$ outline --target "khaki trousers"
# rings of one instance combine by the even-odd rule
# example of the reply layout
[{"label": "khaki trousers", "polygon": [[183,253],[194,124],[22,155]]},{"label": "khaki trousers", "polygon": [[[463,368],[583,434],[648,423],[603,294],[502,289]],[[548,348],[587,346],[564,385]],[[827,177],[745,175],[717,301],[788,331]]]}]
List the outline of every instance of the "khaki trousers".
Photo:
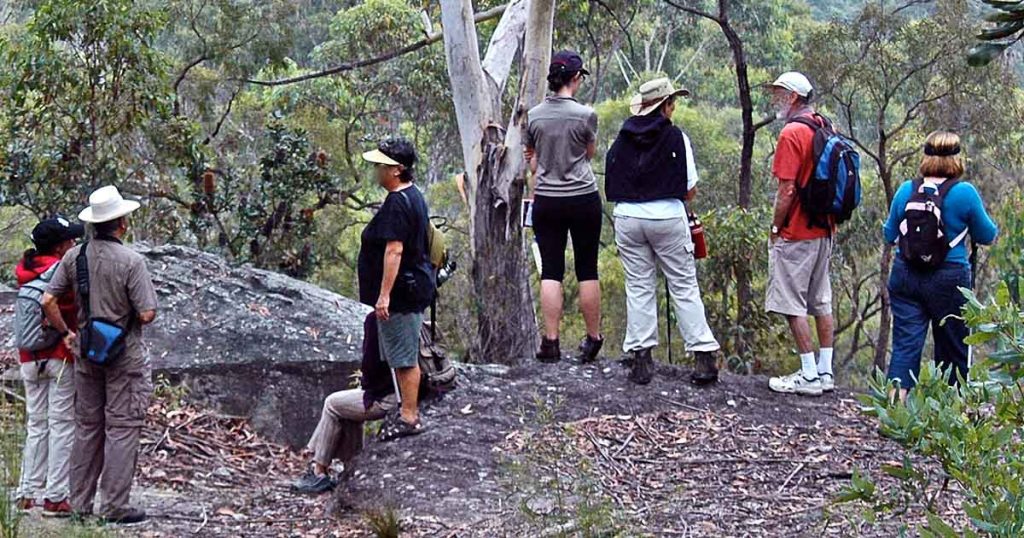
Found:
[{"label": "khaki trousers", "polygon": [[75,433],[73,406],[74,402],[74,366],[60,359],[50,359],[21,364],[20,370],[25,388],[27,419],[27,433],[23,453],[20,484],[17,497],[36,500],[45,499],[56,503],[67,499],[69,494],[69,460]]},{"label": "khaki trousers", "polygon": [[717,351],[720,347],[708,324],[697,280],[696,266],[688,224],[685,218],[657,220],[615,217],[616,243],[624,269],[627,306],[627,328],[622,351],[628,352],[658,346],[657,269],[661,269],[667,280],[678,323],[687,351],[694,352],[698,351],[707,352]]},{"label": "khaki trousers", "polygon": [[96,366],[85,360],[76,361],[75,387],[77,392],[75,407],[76,428],[71,469],[71,504],[75,510],[84,513],[92,513],[98,484],[100,496],[99,515],[106,517],[120,517],[128,507],[132,482],[137,464],[141,431],[152,391],[151,370],[147,359],[124,356],[108,366]]},{"label": "khaki trousers", "polygon": [[363,422],[383,419],[388,411],[396,407],[398,401],[393,394],[373,403],[368,410],[364,405],[364,391],[358,388],[331,393],[325,400],[321,418],[306,447],[313,452],[315,462],[326,467],[335,459],[346,463],[356,456],[362,450],[364,442]]}]

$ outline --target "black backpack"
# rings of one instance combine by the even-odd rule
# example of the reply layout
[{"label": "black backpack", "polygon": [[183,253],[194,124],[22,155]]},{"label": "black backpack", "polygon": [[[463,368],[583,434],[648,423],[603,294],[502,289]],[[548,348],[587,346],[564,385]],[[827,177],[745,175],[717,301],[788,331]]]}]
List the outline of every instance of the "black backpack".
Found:
[{"label": "black backpack", "polygon": [[915,179],[912,184],[914,189],[905,207],[904,219],[900,224],[898,242],[901,257],[912,268],[923,271],[934,271],[943,265],[950,250],[961,242],[967,235],[967,229],[951,241],[945,232],[941,215],[944,197],[959,181],[955,179],[948,179],[938,186],[932,183],[927,183],[922,179]]},{"label": "black backpack", "polygon": [[822,124],[804,115],[793,119],[788,123],[799,123],[809,127],[814,131],[813,148],[815,168],[807,184],[798,189],[801,206],[809,214],[812,225],[831,229],[831,222],[842,223],[850,219],[853,212],[861,203],[862,195],[860,175],[860,156],[851,142],[836,132],[831,122],[819,113],[813,116],[821,120]]}]

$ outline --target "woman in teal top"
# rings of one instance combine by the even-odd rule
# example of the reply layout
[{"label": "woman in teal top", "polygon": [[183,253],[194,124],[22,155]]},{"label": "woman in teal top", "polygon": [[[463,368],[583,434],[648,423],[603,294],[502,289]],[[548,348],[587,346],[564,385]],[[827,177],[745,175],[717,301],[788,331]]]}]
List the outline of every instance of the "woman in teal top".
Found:
[{"label": "woman in teal top", "polygon": [[[999,230],[986,211],[979,193],[974,186],[958,179],[965,172],[957,134],[945,132],[934,132],[926,139],[920,172],[926,188],[936,188],[946,192],[941,202],[941,219],[944,236],[953,244],[941,265],[931,270],[915,268],[898,251],[888,285],[893,316],[892,353],[887,378],[899,382],[901,399],[913,387],[919,374],[921,357],[929,324],[932,328],[934,343],[934,360],[944,369],[949,369],[950,384],[956,384],[959,375],[966,378],[968,367],[968,346],[963,342],[969,332],[963,321],[949,315],[959,315],[966,300],[958,288],[971,288],[971,268],[966,245],[966,234],[976,244],[992,244]],[[894,196],[888,220],[882,228],[887,243],[896,243],[900,238],[908,206],[914,193],[914,181],[906,181]],[[951,181],[956,183],[944,189],[943,185]]]}]

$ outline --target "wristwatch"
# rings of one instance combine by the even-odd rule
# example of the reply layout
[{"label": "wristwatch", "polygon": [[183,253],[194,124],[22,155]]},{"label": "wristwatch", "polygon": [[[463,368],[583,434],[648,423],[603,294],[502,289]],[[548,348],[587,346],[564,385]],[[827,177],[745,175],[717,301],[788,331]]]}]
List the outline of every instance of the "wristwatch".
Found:
[{"label": "wristwatch", "polygon": [[774,235],[778,235],[779,233],[779,227],[775,225],[772,225],[771,230],[771,234]]}]

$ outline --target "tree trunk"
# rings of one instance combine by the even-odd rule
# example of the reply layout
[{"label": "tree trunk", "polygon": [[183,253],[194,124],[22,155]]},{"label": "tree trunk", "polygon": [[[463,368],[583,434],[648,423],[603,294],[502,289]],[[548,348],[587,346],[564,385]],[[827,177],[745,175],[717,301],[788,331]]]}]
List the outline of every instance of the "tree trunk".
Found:
[{"label": "tree trunk", "polygon": [[[879,283],[879,294],[881,301],[878,336],[875,345],[873,362],[874,367],[884,372],[886,370],[892,321],[891,308],[891,303],[887,285],[890,275],[893,251],[892,245],[886,244],[883,249],[880,262]],[[894,195],[892,184],[893,171],[889,166],[880,165],[880,176],[886,195],[887,206],[890,206]],[[887,155],[886,138],[885,133],[881,131],[878,154],[880,163],[884,163]]]},{"label": "tree trunk", "polygon": [[[737,203],[742,210],[749,209],[752,199],[752,163],[756,130],[753,118],[753,106],[747,66],[742,40],[732,27],[728,18],[728,0],[720,0],[720,14],[718,22],[732,52],[735,68],[738,96],[740,104],[743,129]],[[735,271],[737,282],[737,325],[742,326],[753,316],[753,302],[749,261],[744,259],[738,261]],[[738,331],[734,342],[735,354],[742,356],[748,353],[748,342],[744,331]]]},{"label": "tree trunk", "polygon": [[752,195],[752,165],[754,145],[756,130],[753,118],[753,106],[747,66],[742,40],[732,27],[728,19],[727,4],[726,0],[721,0],[721,14],[719,24],[729,44],[734,60],[738,94],[740,104],[743,129],[738,194],[738,205],[745,209],[750,207]]},{"label": "tree trunk", "polygon": [[472,272],[477,309],[478,337],[472,349],[476,360],[487,362],[515,363],[533,351],[537,337],[536,321],[530,289],[523,231],[519,217],[519,209],[523,197],[524,183],[520,180],[513,183],[507,203],[500,200],[494,186],[501,183],[501,176],[516,165],[512,162],[523,159],[505,146],[505,132],[499,126],[491,125],[485,131],[482,144],[484,159],[479,168],[479,187],[476,198],[477,208],[488,208],[477,212],[472,231],[475,252]]},{"label": "tree trunk", "polygon": [[[477,361],[515,363],[532,352],[537,338],[535,311],[529,285],[527,256],[519,214],[525,183],[525,172],[520,129],[529,106],[543,98],[543,75],[549,57],[554,5],[553,0],[518,1],[509,6],[493,36],[484,61],[480,61],[471,0],[441,0],[446,55],[465,161],[467,194],[469,199],[471,244],[473,252],[472,277],[477,308],[478,331],[471,351]],[[515,109],[509,130],[502,129],[500,102],[512,61],[524,30],[527,34],[520,105]]]},{"label": "tree trunk", "polygon": [[890,274],[893,250],[891,245],[887,244],[883,247],[880,265],[879,282],[879,292],[881,300],[881,307],[879,321],[878,337],[876,341],[873,363],[874,367],[884,372],[886,370],[892,319],[890,305],[890,298],[887,286]]}]

